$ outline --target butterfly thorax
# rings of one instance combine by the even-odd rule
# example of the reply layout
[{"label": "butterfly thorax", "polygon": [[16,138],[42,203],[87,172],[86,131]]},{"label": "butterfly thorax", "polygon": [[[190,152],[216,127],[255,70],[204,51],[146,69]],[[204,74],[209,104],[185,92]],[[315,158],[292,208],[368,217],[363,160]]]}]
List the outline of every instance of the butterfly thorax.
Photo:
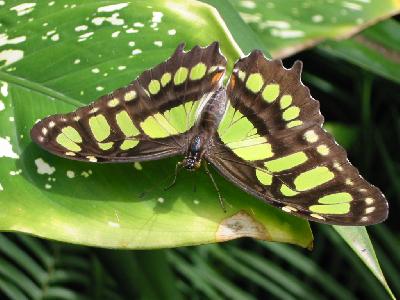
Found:
[{"label": "butterfly thorax", "polygon": [[185,169],[193,171],[197,169],[201,166],[201,161],[213,136],[214,136],[220,122],[225,112],[227,101],[225,88],[221,87],[211,94],[206,100],[205,104],[199,113],[199,117],[193,130],[193,136],[189,142],[187,151],[184,160],[182,161],[182,165]]}]

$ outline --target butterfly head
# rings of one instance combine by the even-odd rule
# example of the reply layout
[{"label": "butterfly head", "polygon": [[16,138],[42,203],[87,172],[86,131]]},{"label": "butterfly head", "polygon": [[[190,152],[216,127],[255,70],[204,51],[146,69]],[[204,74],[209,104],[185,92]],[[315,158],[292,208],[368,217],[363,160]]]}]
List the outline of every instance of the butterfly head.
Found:
[{"label": "butterfly head", "polygon": [[182,165],[185,169],[190,171],[194,171],[200,168],[201,166],[201,158],[189,157],[185,157],[183,161],[182,160]]},{"label": "butterfly head", "polygon": [[201,139],[199,136],[195,136],[192,140],[189,147],[188,151],[183,161],[182,162],[182,166],[186,169],[190,171],[194,171],[200,168],[202,159],[201,156],[201,152],[202,146]]}]

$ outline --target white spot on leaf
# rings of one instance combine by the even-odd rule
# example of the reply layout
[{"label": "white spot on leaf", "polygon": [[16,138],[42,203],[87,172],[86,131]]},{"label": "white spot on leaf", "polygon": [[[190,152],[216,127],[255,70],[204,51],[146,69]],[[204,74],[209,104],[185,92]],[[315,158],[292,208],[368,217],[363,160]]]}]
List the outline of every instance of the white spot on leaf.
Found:
[{"label": "white spot on leaf", "polygon": [[256,3],[253,1],[245,0],[247,1],[242,1],[240,2],[240,6],[244,7],[245,8],[252,9],[256,8]]},{"label": "white spot on leaf", "polygon": [[92,23],[98,26],[102,25],[104,22],[108,22],[113,25],[120,26],[124,24],[124,19],[120,18],[117,17],[119,17],[119,13],[115,13],[110,17],[96,17],[92,19]]},{"label": "white spot on leaf", "polygon": [[1,33],[0,36],[0,47],[9,44],[18,44],[24,42],[26,40],[26,36],[20,36],[10,39],[9,39],[7,34],[3,33]]},{"label": "white spot on leaf", "polygon": [[137,55],[143,52],[142,51],[141,49],[135,49],[130,53],[133,55]]},{"label": "white spot on leaf", "polygon": [[9,139],[3,138],[0,137],[0,158],[2,157],[6,157],[16,159],[20,158],[19,157],[13,150],[12,148],[12,144],[10,143]]},{"label": "white spot on leaf", "polygon": [[68,178],[72,178],[71,179],[75,177],[75,172],[71,170],[67,170],[66,175]]},{"label": "white spot on leaf", "polygon": [[81,25],[76,27],[75,28],[76,33],[77,32],[82,31],[84,31],[88,29],[88,26],[86,25]]},{"label": "white spot on leaf", "polygon": [[120,31],[115,31],[117,32],[113,32],[111,36],[113,37],[111,38],[115,38],[119,36],[118,35],[120,34]]},{"label": "white spot on leaf", "polygon": [[299,38],[304,36],[306,34],[302,31],[298,30],[282,30],[274,28],[270,30],[271,35],[282,38]]},{"label": "white spot on leaf", "polygon": [[45,174],[46,174],[50,175],[54,173],[56,169],[54,169],[56,168],[51,166],[41,158],[39,158],[34,161],[36,165],[37,169],[37,173],[42,175]]},{"label": "white spot on leaf", "polygon": [[56,41],[57,41],[61,38],[60,37],[58,33],[56,34],[55,34],[51,36],[51,40]]},{"label": "white spot on leaf", "polygon": [[6,82],[1,82],[0,93],[2,95],[5,97],[9,96],[8,95],[8,83]]},{"label": "white spot on leaf", "polygon": [[316,23],[319,23],[323,21],[323,16],[321,15],[316,15],[312,16],[312,21]]},{"label": "white spot on leaf", "polygon": [[111,12],[115,11],[120,10],[128,6],[128,3],[119,3],[117,4],[116,4],[105,6],[100,7],[96,10],[99,12]]},{"label": "white spot on leaf", "polygon": [[22,59],[24,55],[24,52],[21,50],[16,50],[9,49],[5,50],[4,49],[1,53],[0,51],[0,63],[1,61],[5,61],[5,62],[4,66],[6,66],[14,63]]},{"label": "white spot on leaf", "polygon": [[131,33],[135,33],[139,32],[139,30],[132,28],[130,28],[126,30],[126,33],[130,34]]},{"label": "white spot on leaf", "polygon": [[16,11],[17,15],[18,16],[22,16],[27,14],[31,12],[33,12],[32,11],[36,5],[36,3],[22,3],[22,4],[15,6],[9,9],[12,11],[12,10]]},{"label": "white spot on leaf", "polygon": [[86,40],[94,34],[93,32],[88,32],[79,36],[78,42],[81,42]]}]

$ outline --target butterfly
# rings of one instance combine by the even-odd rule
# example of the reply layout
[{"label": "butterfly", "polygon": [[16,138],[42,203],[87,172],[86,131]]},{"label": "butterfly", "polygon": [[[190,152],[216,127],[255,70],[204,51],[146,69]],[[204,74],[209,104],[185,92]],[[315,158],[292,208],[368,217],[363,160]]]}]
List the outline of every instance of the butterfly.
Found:
[{"label": "butterfly", "polygon": [[368,225],[381,222],[387,218],[388,204],[380,190],[363,179],[355,167],[350,164],[345,151],[322,126],[324,120],[319,109],[319,102],[311,97],[309,89],[301,83],[302,62],[298,61],[289,69],[285,68],[280,60],[268,60],[261,51],[255,50],[235,63],[227,86],[222,85],[227,61],[220,51],[218,43],[214,42],[205,48],[196,46],[188,52],[184,52],[184,44],[180,44],[170,58],[151,69],[145,71],[126,87],[122,87],[71,113],[54,115],[47,117],[35,124],[31,131],[31,137],[39,146],[56,155],[75,160],[94,162],[132,162],[154,160],[180,155],[184,157],[179,166],[188,170],[198,170],[204,161],[215,167],[220,174],[246,192],[290,214],[321,223],[344,225]]}]

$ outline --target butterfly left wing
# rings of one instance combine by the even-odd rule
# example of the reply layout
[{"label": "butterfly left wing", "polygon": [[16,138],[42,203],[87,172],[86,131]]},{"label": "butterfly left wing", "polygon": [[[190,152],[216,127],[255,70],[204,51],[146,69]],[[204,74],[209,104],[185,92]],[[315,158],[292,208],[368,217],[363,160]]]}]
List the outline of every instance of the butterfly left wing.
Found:
[{"label": "butterfly left wing", "polygon": [[387,202],[380,190],[363,179],[348,160],[345,150],[336,143],[331,135],[322,128],[323,118],[319,110],[319,102],[312,98],[308,89],[300,81],[301,63],[297,61],[291,70],[285,69],[280,61],[268,61],[261,52],[256,50],[247,57],[239,60],[234,67],[233,73],[227,86],[228,108],[209,149],[205,156],[223,175],[246,191],[286,212],[315,221],[323,223],[346,225],[367,225],[381,222],[387,217],[388,209]]},{"label": "butterfly left wing", "polygon": [[196,117],[196,111],[201,102],[203,97],[217,89],[220,85],[220,79],[225,71],[226,60],[220,52],[218,43],[216,42],[204,48],[197,46],[188,52],[183,52],[184,44],[179,45],[175,52],[168,60],[149,70],[144,71],[139,77],[126,87],[120,88],[109,94],[101,97],[89,105],[70,113],[50,116],[35,124],[31,131],[32,140],[48,151],[59,156],[77,160],[96,162],[122,162],[151,160],[183,153],[186,149],[187,138],[186,134],[194,124]]}]

